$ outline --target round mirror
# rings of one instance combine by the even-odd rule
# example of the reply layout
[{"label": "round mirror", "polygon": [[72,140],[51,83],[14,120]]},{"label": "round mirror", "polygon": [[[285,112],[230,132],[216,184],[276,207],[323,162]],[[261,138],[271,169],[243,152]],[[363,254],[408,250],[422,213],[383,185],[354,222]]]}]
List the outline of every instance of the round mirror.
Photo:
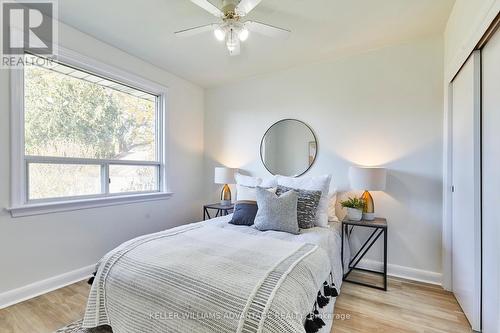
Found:
[{"label": "round mirror", "polygon": [[296,177],[305,173],[311,166],[314,162],[317,154],[317,140],[311,128],[303,122],[293,119],[285,119],[277,122],[270,127],[263,136],[260,149],[261,159],[267,170],[274,175],[278,174],[280,175]]}]

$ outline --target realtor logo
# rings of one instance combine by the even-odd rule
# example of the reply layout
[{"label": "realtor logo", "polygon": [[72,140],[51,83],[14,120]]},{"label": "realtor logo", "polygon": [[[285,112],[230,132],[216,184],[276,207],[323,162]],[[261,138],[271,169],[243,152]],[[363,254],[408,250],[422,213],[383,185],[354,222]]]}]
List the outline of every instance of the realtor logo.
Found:
[{"label": "realtor logo", "polygon": [[47,57],[55,55],[55,40],[57,29],[56,5],[54,1],[50,0],[40,1],[36,0],[26,1],[1,0],[1,14],[2,22],[1,26],[2,46],[2,67],[8,67],[17,66],[22,61],[24,53],[30,53]]}]

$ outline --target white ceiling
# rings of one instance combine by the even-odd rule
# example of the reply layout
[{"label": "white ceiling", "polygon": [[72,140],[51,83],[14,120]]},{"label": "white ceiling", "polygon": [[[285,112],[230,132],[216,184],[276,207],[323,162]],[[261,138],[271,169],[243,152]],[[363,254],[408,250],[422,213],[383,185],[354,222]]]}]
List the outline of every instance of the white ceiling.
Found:
[{"label": "white ceiling", "polygon": [[[455,0],[263,0],[250,14],[248,18],[293,30],[290,37],[284,40],[272,39],[253,33],[242,46],[241,56],[229,57],[226,48],[209,32],[185,39],[179,39],[174,36],[173,31],[218,21],[218,20],[188,0],[63,0],[58,2],[60,21],[164,69],[205,87],[214,86],[234,80],[322,60],[427,35],[442,33],[453,4]],[[215,5],[221,0],[212,0]]]}]

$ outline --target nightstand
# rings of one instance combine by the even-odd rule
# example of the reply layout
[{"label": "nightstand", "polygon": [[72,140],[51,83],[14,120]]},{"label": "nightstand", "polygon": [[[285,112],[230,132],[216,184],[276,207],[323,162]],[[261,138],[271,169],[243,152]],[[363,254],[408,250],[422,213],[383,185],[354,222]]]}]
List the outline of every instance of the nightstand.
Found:
[{"label": "nightstand", "polygon": [[[372,230],[371,234],[365,242],[356,253],[349,261],[347,272],[343,272],[343,281],[349,282],[386,291],[387,289],[387,222],[385,218],[376,218],[371,221],[360,220],[362,221],[352,221],[346,220],[342,221],[341,252],[342,263],[344,263],[344,236],[349,240],[355,228],[357,229],[362,228],[368,228]],[[383,272],[357,267],[361,260],[375,243],[383,234],[384,251],[383,266]],[[357,270],[374,274],[381,275],[383,278],[383,287],[376,285],[374,285],[359,281],[349,280],[348,277],[353,270]]]},{"label": "nightstand", "polygon": [[209,210],[216,210],[216,214],[214,217],[224,216],[229,214],[230,213],[234,210],[234,204],[226,205],[221,205],[220,203],[216,203],[214,204],[208,204],[203,206],[203,220],[210,219],[212,218],[209,213]]}]

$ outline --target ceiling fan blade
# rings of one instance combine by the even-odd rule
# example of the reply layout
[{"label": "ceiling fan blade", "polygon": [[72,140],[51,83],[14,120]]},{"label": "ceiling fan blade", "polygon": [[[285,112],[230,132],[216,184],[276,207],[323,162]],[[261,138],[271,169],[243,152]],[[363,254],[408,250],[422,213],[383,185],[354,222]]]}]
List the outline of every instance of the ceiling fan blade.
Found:
[{"label": "ceiling fan blade", "polygon": [[178,37],[188,37],[209,31],[213,31],[218,25],[213,23],[201,26],[186,29],[174,32],[174,34]]},{"label": "ceiling fan blade", "polygon": [[241,0],[238,5],[237,5],[235,10],[240,16],[244,16],[246,15],[256,7],[262,0]]},{"label": "ceiling fan blade", "polygon": [[209,1],[207,0],[192,0],[190,1],[209,12],[213,15],[217,17],[222,17],[224,16],[223,12]]},{"label": "ceiling fan blade", "polygon": [[252,21],[248,21],[244,23],[245,27],[249,30],[270,37],[276,37],[283,38],[288,36],[291,31],[287,29],[277,27],[266,24],[260,22]]}]

